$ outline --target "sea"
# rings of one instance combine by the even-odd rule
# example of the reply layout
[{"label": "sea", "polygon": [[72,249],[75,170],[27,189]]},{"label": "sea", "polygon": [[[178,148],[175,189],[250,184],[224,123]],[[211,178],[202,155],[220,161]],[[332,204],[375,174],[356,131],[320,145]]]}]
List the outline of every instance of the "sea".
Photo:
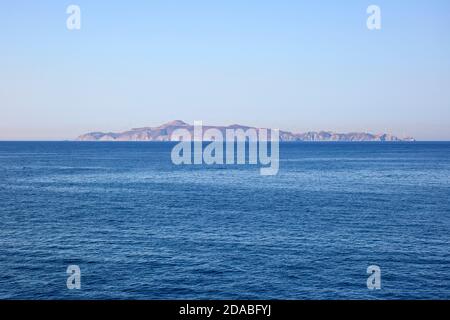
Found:
[{"label": "sea", "polygon": [[[0,142],[0,299],[238,299],[320,299],[450,299],[450,142],[318,142],[280,143],[280,171],[274,176],[260,176],[259,165],[173,165],[170,154],[174,144],[165,142]],[[68,266],[79,266],[79,288],[70,288]],[[378,266],[379,289],[369,285],[372,280],[371,266]]]}]

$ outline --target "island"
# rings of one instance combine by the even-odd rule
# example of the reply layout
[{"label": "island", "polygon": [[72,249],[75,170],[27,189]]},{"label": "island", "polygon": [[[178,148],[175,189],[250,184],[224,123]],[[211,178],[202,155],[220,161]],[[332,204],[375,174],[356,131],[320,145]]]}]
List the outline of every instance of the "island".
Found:
[{"label": "island", "polygon": [[[175,120],[156,127],[150,127],[136,128],[123,132],[118,133],[110,132],[92,132],[81,135],[75,140],[80,141],[171,141],[171,134],[178,129],[185,129],[192,133],[195,126],[180,120]],[[344,142],[383,141],[389,142],[410,141],[416,141],[411,137],[401,138],[393,135],[384,133],[380,134],[374,134],[362,132],[342,133],[338,133],[327,131],[296,133],[280,130],[280,141],[340,141]],[[245,131],[249,129],[260,130],[258,128],[235,124],[228,126],[203,126],[204,130],[212,128],[217,129],[224,133],[228,129],[232,129],[236,130],[241,129]]]}]

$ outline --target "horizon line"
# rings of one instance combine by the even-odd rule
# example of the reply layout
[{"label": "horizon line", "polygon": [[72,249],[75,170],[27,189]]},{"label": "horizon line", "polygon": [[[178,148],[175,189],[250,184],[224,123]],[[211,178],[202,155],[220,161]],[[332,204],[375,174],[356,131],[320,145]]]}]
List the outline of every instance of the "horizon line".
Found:
[{"label": "horizon line", "polygon": [[[66,142],[89,143],[143,143],[173,143],[178,141],[156,141],[152,140],[144,141],[145,140],[137,141],[119,141],[121,140],[113,141],[103,141],[99,140],[93,141],[81,141],[74,139],[35,139],[37,140],[29,139],[0,139],[0,142]],[[331,141],[327,140],[317,141],[309,141],[305,140],[301,141],[280,141],[280,143],[404,143],[427,142],[450,142],[450,140],[419,140],[415,139],[414,141],[354,141]],[[206,143],[211,141],[202,141]]]}]

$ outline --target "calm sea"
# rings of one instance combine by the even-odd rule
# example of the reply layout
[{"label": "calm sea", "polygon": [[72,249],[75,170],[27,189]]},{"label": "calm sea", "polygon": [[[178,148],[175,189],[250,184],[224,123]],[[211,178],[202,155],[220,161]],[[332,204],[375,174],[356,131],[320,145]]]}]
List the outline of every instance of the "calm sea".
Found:
[{"label": "calm sea", "polygon": [[[351,299],[450,299],[450,143],[285,143],[280,146],[281,159],[279,175],[271,177],[260,176],[258,166],[174,166],[170,160],[171,143],[0,142],[0,299]],[[370,264],[381,267],[381,290],[370,291],[367,287],[367,268]],[[81,290],[68,290],[66,284],[68,266],[74,264],[81,268]]]}]

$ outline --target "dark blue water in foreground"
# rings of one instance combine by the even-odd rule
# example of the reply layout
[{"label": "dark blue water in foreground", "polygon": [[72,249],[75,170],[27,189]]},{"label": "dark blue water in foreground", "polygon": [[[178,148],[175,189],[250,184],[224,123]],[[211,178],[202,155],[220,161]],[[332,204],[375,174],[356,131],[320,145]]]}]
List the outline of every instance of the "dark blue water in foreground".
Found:
[{"label": "dark blue water in foreground", "polygon": [[[450,299],[450,143],[294,143],[281,145],[281,167],[278,176],[262,177],[257,166],[174,166],[170,159],[171,143],[0,142],[0,298],[65,299],[296,299]],[[368,291],[366,268],[373,264],[380,266],[382,275],[382,290]],[[66,269],[72,263],[81,267],[81,290],[68,290]]]}]

